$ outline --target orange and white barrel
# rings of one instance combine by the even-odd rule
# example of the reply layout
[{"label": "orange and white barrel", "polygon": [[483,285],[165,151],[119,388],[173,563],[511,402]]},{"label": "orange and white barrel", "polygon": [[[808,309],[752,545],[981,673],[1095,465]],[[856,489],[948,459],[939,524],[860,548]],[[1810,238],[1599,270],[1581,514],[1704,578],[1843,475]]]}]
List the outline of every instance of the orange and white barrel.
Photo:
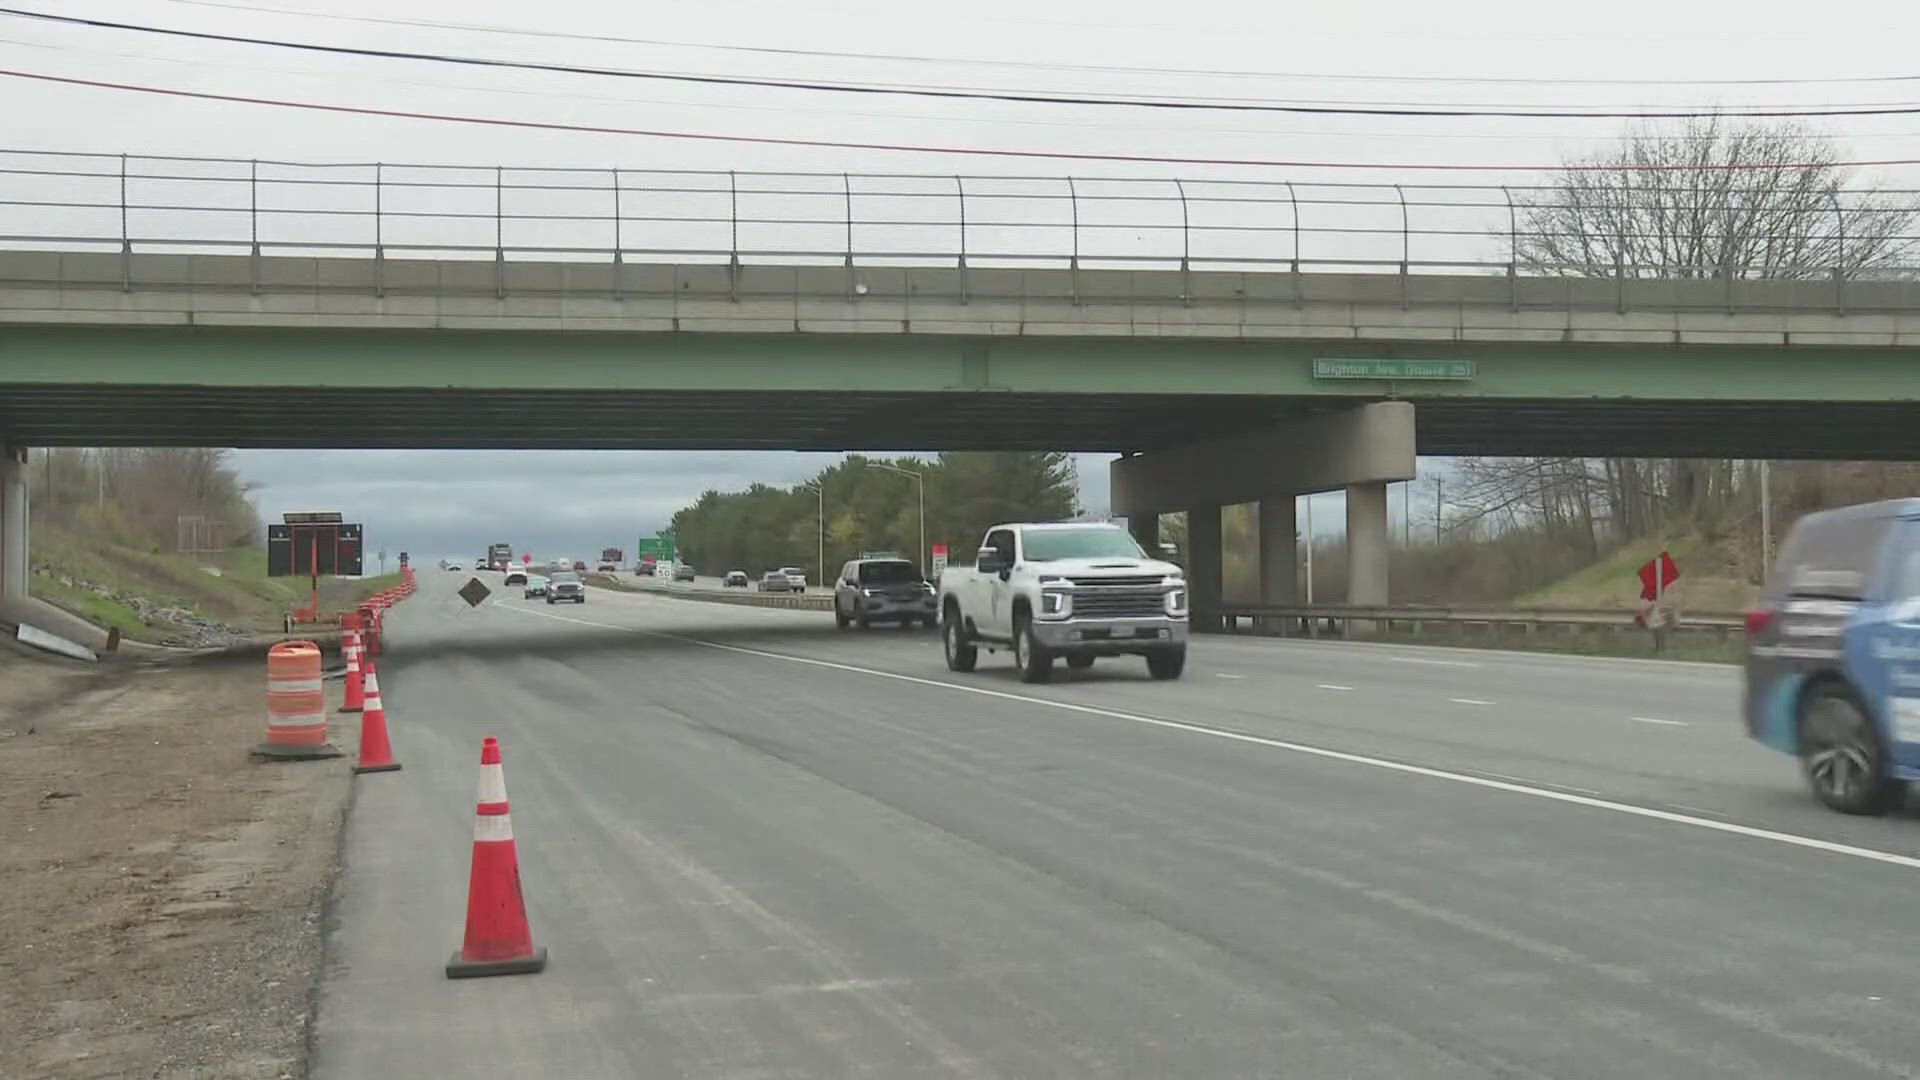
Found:
[{"label": "orange and white barrel", "polygon": [[262,756],[282,758],[333,757],[339,753],[328,745],[325,692],[322,680],[322,655],[320,647],[312,641],[292,641],[275,644],[268,652],[267,741],[255,747],[254,752]]}]

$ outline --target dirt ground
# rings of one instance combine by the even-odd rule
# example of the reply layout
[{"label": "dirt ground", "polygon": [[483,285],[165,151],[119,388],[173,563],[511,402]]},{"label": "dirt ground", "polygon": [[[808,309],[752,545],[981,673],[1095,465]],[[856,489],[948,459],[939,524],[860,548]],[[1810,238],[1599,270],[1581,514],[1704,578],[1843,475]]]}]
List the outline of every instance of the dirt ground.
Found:
[{"label": "dirt ground", "polygon": [[[71,667],[0,652],[0,821],[7,834],[0,858],[0,1074],[10,1080],[133,1077],[170,1080],[252,1080],[303,1077],[305,1033],[320,960],[322,904],[335,867],[358,724],[334,714],[329,739],[347,758],[282,764],[254,763],[246,751],[264,736],[265,672],[261,659],[170,666]],[[328,680],[329,700],[337,706],[342,683]]]}]

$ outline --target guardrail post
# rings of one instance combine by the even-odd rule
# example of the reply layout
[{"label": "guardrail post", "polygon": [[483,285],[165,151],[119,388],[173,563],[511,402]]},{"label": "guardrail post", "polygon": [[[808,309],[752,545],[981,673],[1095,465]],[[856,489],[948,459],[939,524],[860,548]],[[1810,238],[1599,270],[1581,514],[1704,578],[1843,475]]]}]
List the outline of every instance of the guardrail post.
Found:
[{"label": "guardrail post", "polygon": [[1182,293],[1181,298],[1183,305],[1190,306],[1192,293],[1190,283],[1190,219],[1188,198],[1184,185],[1184,181],[1176,178],[1174,182],[1178,191],[1182,213],[1182,230],[1183,252],[1180,265],[1182,280]]},{"label": "guardrail post", "polygon": [[1837,246],[1833,271],[1835,286],[1835,298],[1836,314],[1843,316],[1846,312],[1846,295],[1845,291],[1847,254],[1846,249],[1846,230],[1844,214],[1837,191],[1829,194],[1835,210]]},{"label": "guardrail post", "polygon": [[1080,228],[1077,198],[1077,186],[1073,177],[1069,176],[1067,180],[1070,196],[1070,206],[1072,218],[1072,253],[1070,259],[1070,296],[1073,306],[1079,306],[1078,275],[1080,267]]},{"label": "guardrail post", "polygon": [[260,291],[260,264],[261,252],[258,227],[258,200],[257,185],[258,160],[251,160],[249,180],[250,208],[250,248],[249,265],[250,291],[257,295]]},{"label": "guardrail post", "polygon": [[730,302],[737,303],[739,281],[741,274],[741,262],[739,256],[738,229],[739,228],[737,174],[734,170],[729,170],[730,214],[729,218],[730,230],[729,261],[729,288]]},{"label": "guardrail post", "polygon": [[1623,250],[1616,249],[1614,258],[1615,268],[1616,294],[1616,314],[1624,314],[1626,309],[1624,294],[1625,268]]},{"label": "guardrail post", "polygon": [[843,190],[845,202],[845,254],[844,259],[847,299],[848,303],[854,303],[856,299],[856,276],[854,268],[853,207],[849,174],[843,171]]},{"label": "guardrail post", "polygon": [[128,155],[123,152],[120,156],[119,189],[119,209],[121,250],[122,292],[131,292],[131,259],[132,251],[128,225],[127,179]]},{"label": "guardrail post", "polygon": [[1293,248],[1290,263],[1290,275],[1294,305],[1298,309],[1304,306],[1303,285],[1301,277],[1301,229],[1300,214],[1296,190],[1293,181],[1286,181],[1292,213]]},{"label": "guardrail post", "polygon": [[623,220],[621,196],[621,170],[616,167],[611,170],[613,209],[614,243],[612,258],[612,282],[611,295],[614,300],[623,300]]},{"label": "guardrail post", "polygon": [[1410,255],[1410,216],[1402,185],[1395,183],[1394,188],[1402,214],[1402,233],[1403,247],[1402,258],[1399,264],[1402,310],[1408,310],[1410,306],[1410,282],[1409,277]]},{"label": "guardrail post", "polygon": [[967,255],[966,197],[962,178],[956,174],[955,179],[958,198],[959,220],[958,218],[960,247],[957,266],[959,275],[960,293],[960,302],[963,306],[970,303],[970,291],[968,286]]},{"label": "guardrail post", "polygon": [[1507,265],[1507,273],[1510,289],[1510,310],[1514,312],[1520,311],[1517,280],[1517,213],[1508,186],[1502,184],[1501,188],[1509,213],[1509,259]]},{"label": "guardrail post", "polygon": [[496,211],[495,215],[496,233],[495,255],[496,283],[496,299],[504,299],[506,295],[503,231],[503,169],[496,165]]},{"label": "guardrail post", "polygon": [[383,200],[384,188],[383,163],[376,163],[375,182],[375,199],[374,218],[376,237],[374,260],[374,293],[376,297],[384,297],[384,215]]}]

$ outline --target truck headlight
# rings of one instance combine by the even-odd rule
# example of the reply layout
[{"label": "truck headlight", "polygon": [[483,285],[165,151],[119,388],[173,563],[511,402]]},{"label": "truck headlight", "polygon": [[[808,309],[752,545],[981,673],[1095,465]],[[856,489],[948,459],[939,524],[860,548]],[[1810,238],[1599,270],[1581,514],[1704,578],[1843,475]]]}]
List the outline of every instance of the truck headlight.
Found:
[{"label": "truck headlight", "polygon": [[1043,591],[1040,598],[1041,602],[1039,617],[1049,619],[1063,619],[1071,614],[1071,596],[1063,591]]},{"label": "truck headlight", "polygon": [[1187,615],[1187,590],[1183,587],[1170,590],[1165,594],[1165,608],[1168,616],[1181,617]]}]

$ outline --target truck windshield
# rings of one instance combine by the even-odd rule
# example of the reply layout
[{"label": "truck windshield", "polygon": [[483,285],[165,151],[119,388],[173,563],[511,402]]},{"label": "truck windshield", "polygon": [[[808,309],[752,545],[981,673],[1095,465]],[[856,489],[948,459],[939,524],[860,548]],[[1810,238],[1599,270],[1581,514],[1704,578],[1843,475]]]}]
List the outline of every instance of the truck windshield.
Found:
[{"label": "truck windshield", "polygon": [[1045,562],[1076,558],[1145,558],[1143,551],[1128,533],[1119,529],[1104,527],[1034,530],[1024,534],[1025,556],[1028,561]]}]

